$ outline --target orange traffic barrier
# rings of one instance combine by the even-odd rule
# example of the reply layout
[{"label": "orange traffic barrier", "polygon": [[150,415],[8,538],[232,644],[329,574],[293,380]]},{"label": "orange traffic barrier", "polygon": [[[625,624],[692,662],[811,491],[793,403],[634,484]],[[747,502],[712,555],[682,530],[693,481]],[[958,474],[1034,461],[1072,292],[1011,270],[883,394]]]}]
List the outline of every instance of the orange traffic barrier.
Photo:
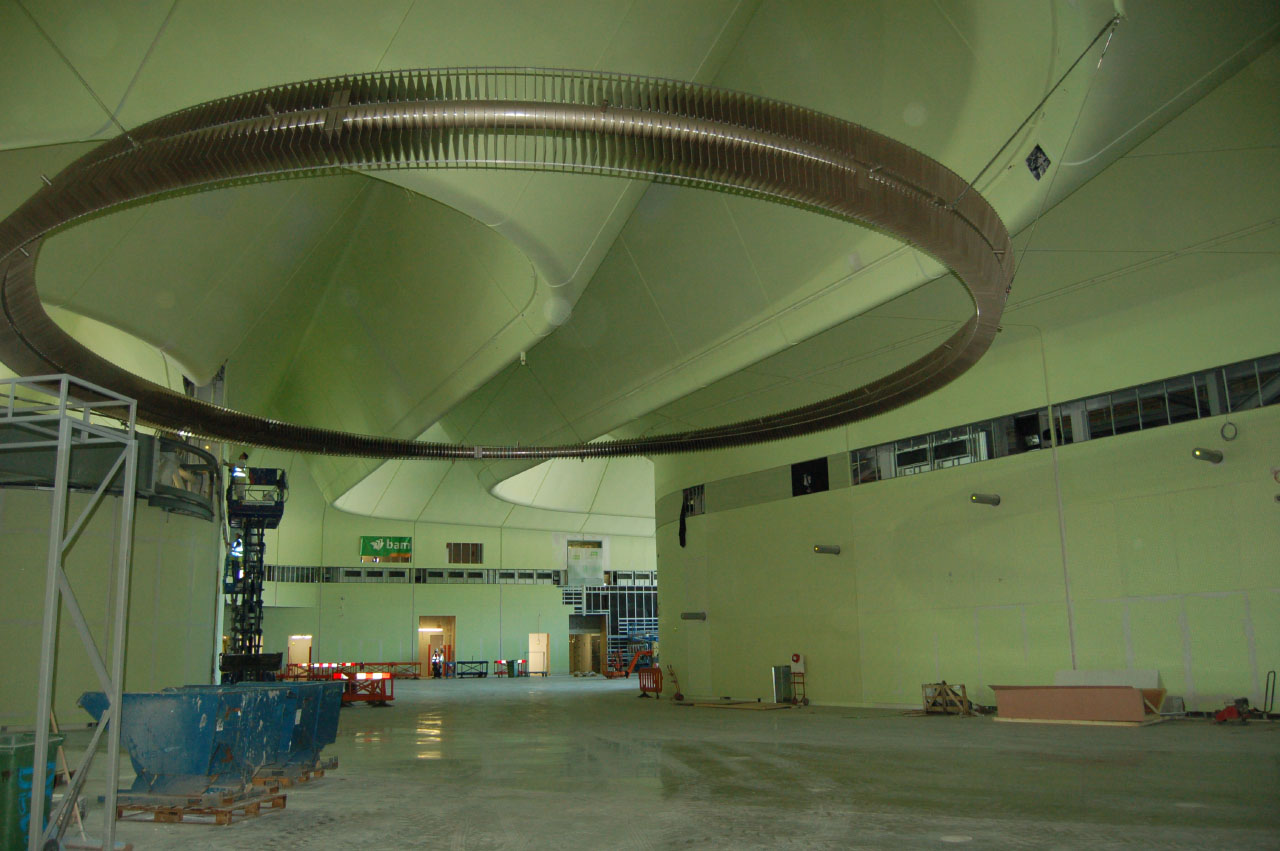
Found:
[{"label": "orange traffic barrier", "polygon": [[342,704],[346,705],[357,702],[367,702],[376,705],[384,706],[393,699],[394,674],[382,672],[372,672],[368,673],[359,672],[334,674],[334,679],[345,679],[346,685],[342,698]]},{"label": "orange traffic barrier", "polygon": [[654,667],[637,669],[637,674],[642,697],[647,697],[651,695],[657,697],[662,692],[662,674],[660,668]]},{"label": "orange traffic barrier", "polygon": [[312,662],[310,663],[289,663],[282,678],[289,680],[325,680],[332,679],[334,673],[353,673],[360,672],[369,673],[380,672],[394,675],[395,677],[418,679],[421,675],[421,662],[344,662],[328,663]]}]

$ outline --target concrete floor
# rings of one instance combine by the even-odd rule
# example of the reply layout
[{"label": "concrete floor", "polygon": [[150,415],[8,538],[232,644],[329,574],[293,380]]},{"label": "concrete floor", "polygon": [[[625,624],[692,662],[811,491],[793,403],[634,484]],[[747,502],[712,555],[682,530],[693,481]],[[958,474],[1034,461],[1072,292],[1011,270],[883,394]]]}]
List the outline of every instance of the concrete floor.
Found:
[{"label": "concrete floor", "polygon": [[563,679],[399,681],[394,706],[344,708],[338,743],[325,754],[339,756],[341,768],[320,780],[288,790],[288,807],[226,827],[121,822],[119,836],[139,849],[235,849],[436,848],[466,849],[729,848],[931,848],[964,845],[975,848],[1280,848],[1280,725],[1218,726],[1206,721],[1172,722],[1140,729],[995,723],[987,718],[904,717],[899,712],[815,707],[759,712],[674,706],[667,701],[639,700],[635,680]]}]

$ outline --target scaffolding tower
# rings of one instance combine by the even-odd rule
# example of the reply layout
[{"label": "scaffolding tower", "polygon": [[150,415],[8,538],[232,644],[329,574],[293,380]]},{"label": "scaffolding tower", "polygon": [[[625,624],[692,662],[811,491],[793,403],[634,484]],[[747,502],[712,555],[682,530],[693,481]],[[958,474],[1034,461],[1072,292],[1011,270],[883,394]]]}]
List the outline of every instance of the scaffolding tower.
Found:
[{"label": "scaffolding tower", "polygon": [[[0,425],[4,432],[0,451],[53,450],[56,454],[43,607],[35,720],[36,742],[31,782],[29,850],[60,847],[93,761],[105,739],[107,758],[101,843],[81,847],[115,848],[115,814],[120,752],[119,714],[122,698],[133,521],[137,492],[138,442],[136,432],[136,401],[67,374],[0,380]],[[71,786],[45,822],[45,796],[38,792],[51,786],[47,760],[58,653],[58,622],[60,609],[73,624],[98,683],[110,702],[72,776]],[[116,555],[107,567],[109,603],[104,645],[100,647],[63,564],[107,493],[118,489],[120,494]],[[85,450],[119,452],[73,521],[69,522],[72,464],[82,469]]]},{"label": "scaffolding tower", "polygon": [[224,590],[231,613],[229,644],[222,656],[220,667],[223,682],[260,681],[274,679],[275,673],[282,669],[282,653],[264,654],[262,650],[263,586],[265,579],[265,531],[279,527],[287,497],[287,476],[285,470],[266,468],[234,467],[227,493],[227,519],[234,538],[224,567]]}]

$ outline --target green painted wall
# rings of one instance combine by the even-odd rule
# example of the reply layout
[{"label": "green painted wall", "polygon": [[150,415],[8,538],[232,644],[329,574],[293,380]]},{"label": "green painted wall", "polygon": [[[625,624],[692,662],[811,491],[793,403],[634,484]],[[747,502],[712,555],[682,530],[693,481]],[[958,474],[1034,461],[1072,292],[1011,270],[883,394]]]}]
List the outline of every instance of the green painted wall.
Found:
[{"label": "green painted wall", "polygon": [[[313,658],[317,661],[395,661],[416,659],[418,617],[425,614],[457,617],[458,658],[496,659],[504,655],[523,657],[528,653],[528,633],[545,631],[551,635],[550,672],[568,673],[568,625],[570,610],[562,606],[559,586],[503,584],[483,585],[391,583],[268,583],[264,593],[264,646],[268,652],[285,651],[290,634],[313,634]],[[329,506],[309,475],[306,462],[298,456],[260,451],[251,455],[251,464],[288,468],[291,490],[280,529],[267,534],[268,563],[360,567],[359,538],[365,535],[414,536],[414,568],[447,568],[446,542],[476,542],[484,544],[484,568],[524,571],[564,569],[563,532],[491,526],[419,522],[370,517],[344,512]],[[609,535],[610,569],[648,571],[657,568],[653,538]]]},{"label": "green painted wall", "polygon": [[[207,522],[161,511],[139,503],[135,517],[126,668],[126,689],[135,691],[211,681],[218,585],[216,526]],[[40,631],[51,502],[48,492],[0,488],[0,566],[6,578],[0,601],[0,682],[6,685],[0,697],[0,724],[27,725],[34,724],[36,675],[40,649]],[[96,515],[86,526],[65,565],[87,621],[105,652],[104,622],[110,605],[105,560],[115,551],[120,499],[108,496]],[[61,724],[82,724],[90,719],[74,702],[83,691],[99,688],[65,609],[60,618],[57,678],[54,709]],[[78,516],[88,497],[74,493],[69,501],[71,517]]]},{"label": "green painted wall", "polygon": [[[679,548],[674,522],[659,527],[663,657],[676,665],[686,692],[698,695],[769,696],[769,665],[784,664],[792,651],[807,654],[810,698],[837,704],[915,704],[921,682],[963,682],[979,702],[994,702],[989,685],[1052,682],[1055,671],[1073,667],[1069,612],[1074,626],[1075,666],[1082,670],[1159,669],[1164,686],[1203,710],[1244,694],[1257,701],[1265,672],[1280,666],[1280,585],[1275,572],[1280,543],[1271,469],[1280,465],[1280,411],[1274,407],[1232,415],[1240,436],[1224,446],[1220,417],[1066,447],[1058,452],[1065,532],[1066,568],[1060,543],[1052,453],[1046,451],[912,477],[708,514],[688,520],[688,547]],[[1199,445],[1222,447],[1228,458],[1219,466],[1195,461],[1189,451]],[[1000,493],[999,508],[971,505],[967,496],[974,491]],[[707,622],[679,621],[679,611],[707,610]],[[842,545],[840,556],[814,555],[815,543]]]},{"label": "green painted wall", "polygon": [[313,635],[313,661],[408,661],[417,660],[419,616],[452,616],[456,618],[456,658],[492,660],[505,657],[527,658],[529,633],[550,633],[550,673],[568,673],[568,626],[570,610],[561,604],[561,589],[555,586],[500,584],[485,585],[386,583],[338,583],[318,585],[268,583],[263,645],[268,652],[287,652],[287,639],[292,633]]},{"label": "green painted wall", "polygon": [[[1239,695],[1258,700],[1265,671],[1280,667],[1280,517],[1275,499],[1280,465],[1280,407],[1232,414],[1240,437],[1225,443],[1219,417],[1075,445],[1044,451],[860,487],[717,511],[712,491],[741,506],[769,484],[730,478],[855,448],[1275,352],[1280,301],[1277,215],[1280,210],[1280,121],[1268,59],[1248,68],[1044,216],[1035,236],[1019,234],[1020,268],[1003,333],[977,368],[923,401],[845,429],[770,446],[656,460],[662,647],[690,695],[769,696],[769,668],[798,651],[808,656],[809,695],[819,703],[918,705],[920,684],[940,679],[965,683],[977,701],[993,703],[990,684],[1051,682],[1059,669],[1081,669],[1156,668],[1165,686],[1195,709],[1212,709]],[[688,547],[677,544],[675,517],[662,511],[681,487],[707,481],[709,514],[689,519]],[[1223,449],[1227,460],[1215,466],[1191,459],[1196,445]],[[999,492],[999,508],[972,505],[969,492]],[[911,295],[884,307],[884,315],[910,315]],[[817,543],[842,545],[839,557],[813,555]],[[707,622],[679,621],[680,611],[707,610]],[[874,356],[856,366],[873,375],[886,361]],[[1257,114],[1269,115],[1267,131],[1256,133]],[[1239,132],[1254,145],[1242,152]]]}]

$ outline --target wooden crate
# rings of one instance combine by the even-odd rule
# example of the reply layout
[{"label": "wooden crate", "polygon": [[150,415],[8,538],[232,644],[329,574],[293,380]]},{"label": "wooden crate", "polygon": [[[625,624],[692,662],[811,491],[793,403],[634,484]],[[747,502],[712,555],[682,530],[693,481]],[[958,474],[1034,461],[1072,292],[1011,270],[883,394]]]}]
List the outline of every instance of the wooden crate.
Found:
[{"label": "wooden crate", "polygon": [[939,683],[922,684],[923,710],[925,714],[942,714],[973,715],[972,705],[967,696],[965,684],[949,684],[944,681]]}]

